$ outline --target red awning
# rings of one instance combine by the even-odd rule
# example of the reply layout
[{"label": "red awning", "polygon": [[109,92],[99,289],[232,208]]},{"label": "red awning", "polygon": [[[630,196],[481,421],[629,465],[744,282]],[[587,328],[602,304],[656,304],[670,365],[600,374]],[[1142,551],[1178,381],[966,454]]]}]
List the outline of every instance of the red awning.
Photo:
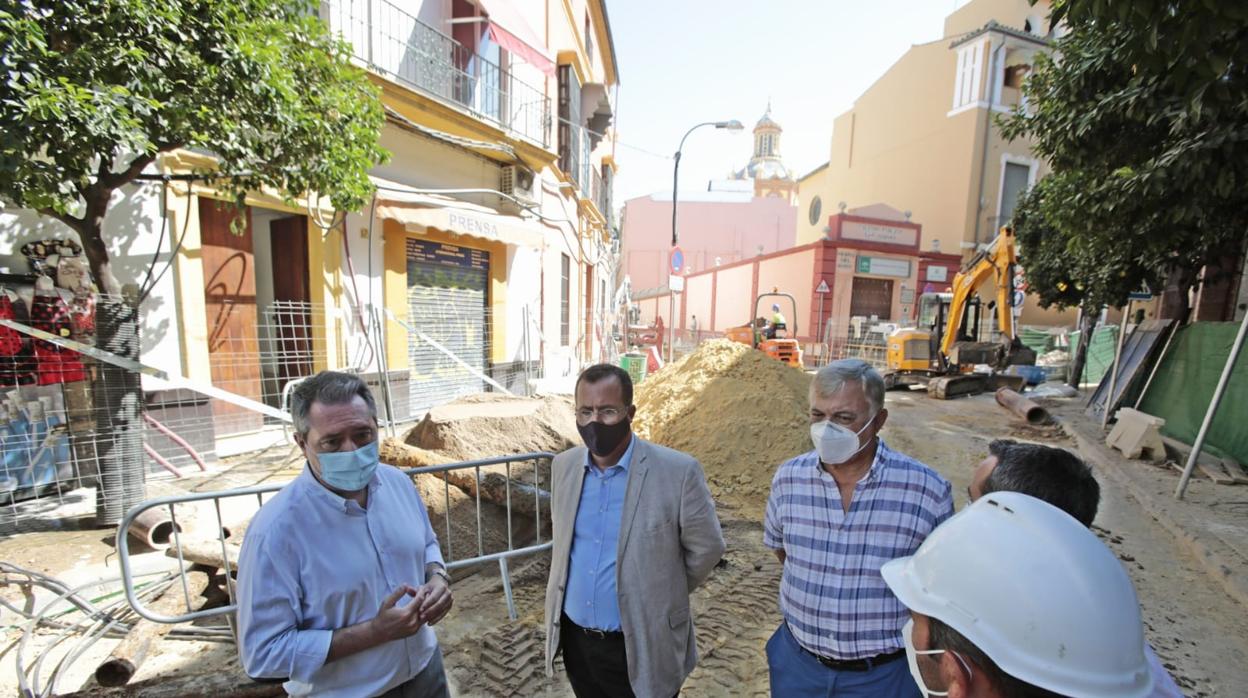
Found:
[{"label": "red awning", "polygon": [[516,55],[548,75],[555,75],[555,64],[543,47],[544,43],[511,4],[505,0],[477,0],[479,6],[485,10],[489,18],[488,32],[491,39],[509,52]]}]

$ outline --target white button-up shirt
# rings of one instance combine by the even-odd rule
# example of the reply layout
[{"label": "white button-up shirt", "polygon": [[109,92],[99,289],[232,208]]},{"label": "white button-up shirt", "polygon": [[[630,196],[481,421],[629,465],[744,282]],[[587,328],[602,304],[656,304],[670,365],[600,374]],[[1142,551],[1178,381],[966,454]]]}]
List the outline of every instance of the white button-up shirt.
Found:
[{"label": "white button-up shirt", "polygon": [[[260,509],[247,529],[240,556],[237,588],[239,649],[245,671],[254,678],[289,678],[283,687],[292,696],[376,696],[408,680],[425,668],[438,644],[433,629],[426,625],[415,634],[326,664],[333,631],[373,619],[386,597],[401,585],[424,585],[426,564],[444,562],[425,507],[410,479],[395,468],[382,464],[368,485],[367,509],[332,493],[317,481],[308,467]],[[402,597],[400,607],[412,598]]]}]

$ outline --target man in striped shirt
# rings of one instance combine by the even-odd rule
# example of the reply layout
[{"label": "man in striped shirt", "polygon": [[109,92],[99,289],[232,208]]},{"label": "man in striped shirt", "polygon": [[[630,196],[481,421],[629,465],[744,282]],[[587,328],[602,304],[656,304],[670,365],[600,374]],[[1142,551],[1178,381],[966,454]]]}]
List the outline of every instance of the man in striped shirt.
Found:
[{"label": "man in striped shirt", "polygon": [[767,644],[771,691],[775,696],[873,696],[907,698],[921,695],[908,671],[901,631],[910,614],[882,580],[880,569],[886,561],[913,554],[933,529],[953,514],[952,486],[930,467],[888,448],[878,435],[887,419],[882,376],[861,360],[841,360],[824,367],[815,375],[810,392],[810,424],[814,450],[782,464],[774,476],[765,516],[764,542],[784,563],[779,602],[784,620]]}]

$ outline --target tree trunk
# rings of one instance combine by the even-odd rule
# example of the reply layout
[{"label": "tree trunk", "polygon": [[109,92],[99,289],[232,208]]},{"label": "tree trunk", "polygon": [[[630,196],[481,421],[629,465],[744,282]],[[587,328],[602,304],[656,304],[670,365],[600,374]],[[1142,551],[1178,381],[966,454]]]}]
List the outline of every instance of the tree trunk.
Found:
[{"label": "tree trunk", "polygon": [[1158,319],[1168,319],[1177,320],[1180,325],[1185,324],[1188,320],[1190,312],[1190,290],[1196,280],[1197,270],[1184,266],[1177,266],[1170,269],[1160,301]]},{"label": "tree trunk", "polygon": [[1100,308],[1081,307],[1080,340],[1071,364],[1068,380],[1068,385],[1077,390],[1081,383],[1087,360],[1088,352],[1095,326],[1096,320],[1100,313]]},{"label": "tree trunk", "polygon": [[[95,449],[78,449],[94,456],[99,472],[96,501],[96,524],[109,527],[118,523],[130,507],[144,500],[146,459],[143,449],[142,392],[138,372],[97,361],[97,374],[93,386],[94,431],[84,435]],[[138,301],[138,288],[132,285],[122,288],[112,272],[107,247],[102,236],[105,203],[92,205],[89,198],[87,214],[75,229],[79,233],[94,280],[100,293],[96,307],[96,348],[138,363],[140,356]],[[93,198],[106,202],[111,191]]]},{"label": "tree trunk", "polygon": [[[94,386],[94,405],[96,413],[95,441],[100,474],[96,500],[96,523],[101,526],[117,525],[128,509],[145,498],[146,457],[143,450],[142,391],[138,372],[99,361]],[[140,357],[137,287],[130,285],[123,296],[101,295],[97,304],[97,348],[136,362]]]}]

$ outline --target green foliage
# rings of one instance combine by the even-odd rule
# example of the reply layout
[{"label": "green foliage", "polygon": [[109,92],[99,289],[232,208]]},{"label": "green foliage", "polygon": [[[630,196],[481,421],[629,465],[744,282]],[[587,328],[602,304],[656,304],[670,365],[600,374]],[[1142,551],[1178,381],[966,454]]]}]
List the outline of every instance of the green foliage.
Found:
[{"label": "green foliage", "polygon": [[1124,244],[1087,227],[1089,222],[1070,202],[1079,200],[1088,186],[1075,172],[1055,173],[1042,180],[1020,200],[1013,217],[1014,229],[1030,292],[1036,294],[1041,306],[1064,308],[1080,306],[1094,311],[1105,305],[1119,305],[1129,294],[1146,284],[1153,289],[1160,288],[1163,276],[1158,272],[1165,260],[1151,260],[1140,256],[1149,247]]},{"label": "green foliage", "polygon": [[366,171],[387,155],[376,143],[384,117],[375,89],[361,70],[350,65],[348,46],[334,38],[316,14],[313,0],[26,0],[0,4],[0,198],[16,206],[36,209],[72,224],[86,237],[97,235],[110,192],[138,175],[159,153],[177,148],[198,149],[216,156],[220,172],[230,175],[215,184],[225,193],[239,199],[245,192],[269,186],[292,197],[316,191],[342,210],[360,209],[373,192]]},{"label": "green foliage", "polygon": [[[1155,278],[1173,269],[1195,269],[1239,243],[1248,229],[1248,3],[1079,0],[1056,0],[1052,20],[1064,19],[1071,31],[1056,43],[1056,58],[1040,58],[1025,86],[1031,113],[1018,110],[1000,123],[1007,138],[1030,137],[1036,152],[1050,162],[1059,180],[1035,195],[1028,212],[1031,226],[1057,228],[1073,265],[1081,270],[1083,290],[1114,306],[1121,303],[1129,290],[1119,281]],[[1047,221],[1038,226],[1037,214]]]}]

